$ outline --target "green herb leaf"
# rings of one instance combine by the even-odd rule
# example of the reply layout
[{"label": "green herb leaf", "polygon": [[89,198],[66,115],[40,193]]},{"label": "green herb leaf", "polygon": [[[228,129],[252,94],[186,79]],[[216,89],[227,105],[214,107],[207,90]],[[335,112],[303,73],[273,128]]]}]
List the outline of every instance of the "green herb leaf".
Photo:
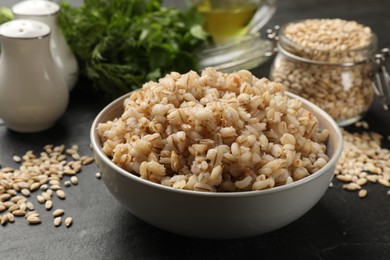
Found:
[{"label": "green herb leaf", "polygon": [[142,84],[150,80],[155,80],[162,76],[173,71],[184,72],[198,69],[198,62],[194,51],[201,47],[210,43],[210,36],[202,29],[203,18],[194,8],[184,12],[177,9],[163,7],[160,0],[85,0],[83,5],[74,8],[67,2],[61,2],[60,26],[79,62],[81,73],[91,81],[94,88],[103,92],[108,98],[114,98],[135,89],[142,87]]},{"label": "green herb leaf", "polygon": [[13,19],[13,15],[11,10],[8,8],[4,7],[0,7],[0,24],[7,22]]}]

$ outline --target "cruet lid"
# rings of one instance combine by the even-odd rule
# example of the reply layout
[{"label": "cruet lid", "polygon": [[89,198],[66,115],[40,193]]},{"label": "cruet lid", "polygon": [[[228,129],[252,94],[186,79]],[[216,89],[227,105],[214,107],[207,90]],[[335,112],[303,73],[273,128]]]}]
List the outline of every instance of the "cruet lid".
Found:
[{"label": "cruet lid", "polygon": [[16,4],[12,7],[12,12],[17,15],[26,15],[43,16],[56,14],[60,9],[59,5],[53,2],[44,0],[26,0],[28,1],[23,1]]},{"label": "cruet lid", "polygon": [[50,33],[50,27],[44,23],[38,21],[23,19],[16,19],[3,24],[0,27],[0,36],[7,38],[23,39],[27,39],[42,38],[48,36]]}]

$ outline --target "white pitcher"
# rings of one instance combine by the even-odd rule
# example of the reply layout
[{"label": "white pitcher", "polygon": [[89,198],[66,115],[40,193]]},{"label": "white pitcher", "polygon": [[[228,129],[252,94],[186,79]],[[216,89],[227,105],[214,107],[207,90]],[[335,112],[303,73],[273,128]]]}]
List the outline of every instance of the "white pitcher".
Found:
[{"label": "white pitcher", "polygon": [[40,21],[46,23],[51,29],[51,40],[50,44],[52,56],[65,80],[70,91],[73,88],[77,81],[78,77],[78,66],[77,61],[73,53],[61,32],[57,21],[60,10],[60,6],[53,2],[42,0],[29,0],[27,1],[23,1],[16,4],[12,7],[12,11],[16,19],[30,19]]},{"label": "white pitcher", "polygon": [[69,91],[62,76],[60,75],[50,52],[50,27],[44,23],[38,21],[18,19],[0,25],[0,42],[1,46],[0,63],[0,117],[4,121],[8,128],[20,132],[36,132],[45,130],[53,126],[65,111],[69,100]]}]

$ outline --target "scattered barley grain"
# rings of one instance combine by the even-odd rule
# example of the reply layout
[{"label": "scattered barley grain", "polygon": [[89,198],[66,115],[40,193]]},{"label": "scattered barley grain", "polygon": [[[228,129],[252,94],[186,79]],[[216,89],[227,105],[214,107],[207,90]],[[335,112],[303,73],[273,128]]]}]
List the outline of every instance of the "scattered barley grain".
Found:
[{"label": "scattered barley grain", "polygon": [[70,227],[72,225],[73,221],[74,220],[70,217],[67,217],[65,220],[65,225],[66,227]]},{"label": "scattered barley grain", "polygon": [[62,221],[62,217],[57,217],[55,218],[54,219],[54,226],[57,227],[61,225]]}]

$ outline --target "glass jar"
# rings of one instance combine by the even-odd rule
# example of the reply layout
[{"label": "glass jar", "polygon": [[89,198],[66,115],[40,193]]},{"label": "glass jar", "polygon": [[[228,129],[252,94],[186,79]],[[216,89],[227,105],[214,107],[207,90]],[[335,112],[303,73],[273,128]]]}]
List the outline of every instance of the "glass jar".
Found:
[{"label": "glass jar", "polygon": [[218,43],[230,40],[235,37],[257,32],[267,23],[276,11],[276,0],[187,0],[190,6],[194,6],[197,10],[204,18],[204,28],[211,36],[216,43]]},{"label": "glass jar", "polygon": [[[194,8],[203,16],[204,20],[203,29],[208,32],[212,40],[212,44],[195,51],[199,64],[199,72],[208,67],[213,67],[219,71],[228,73],[244,69],[250,70],[257,67],[269,59],[269,54],[272,49],[272,44],[266,39],[262,38],[260,31],[275,13],[277,6],[277,0],[185,0],[185,8]],[[177,1],[169,0],[163,3],[168,6],[177,6]]]},{"label": "glass jar", "polygon": [[277,54],[272,65],[270,73],[270,79],[284,84],[286,90],[296,94],[308,100],[317,105],[325,111],[341,126],[345,126],[353,123],[361,119],[370,107],[374,99],[375,93],[384,95],[382,86],[378,89],[373,82],[378,66],[375,57],[377,46],[377,36],[372,32],[367,44],[363,47],[342,50],[322,51],[320,44],[318,49],[314,47],[307,47],[292,41],[285,33],[286,24],[276,31],[270,32],[270,38],[275,39]]}]

